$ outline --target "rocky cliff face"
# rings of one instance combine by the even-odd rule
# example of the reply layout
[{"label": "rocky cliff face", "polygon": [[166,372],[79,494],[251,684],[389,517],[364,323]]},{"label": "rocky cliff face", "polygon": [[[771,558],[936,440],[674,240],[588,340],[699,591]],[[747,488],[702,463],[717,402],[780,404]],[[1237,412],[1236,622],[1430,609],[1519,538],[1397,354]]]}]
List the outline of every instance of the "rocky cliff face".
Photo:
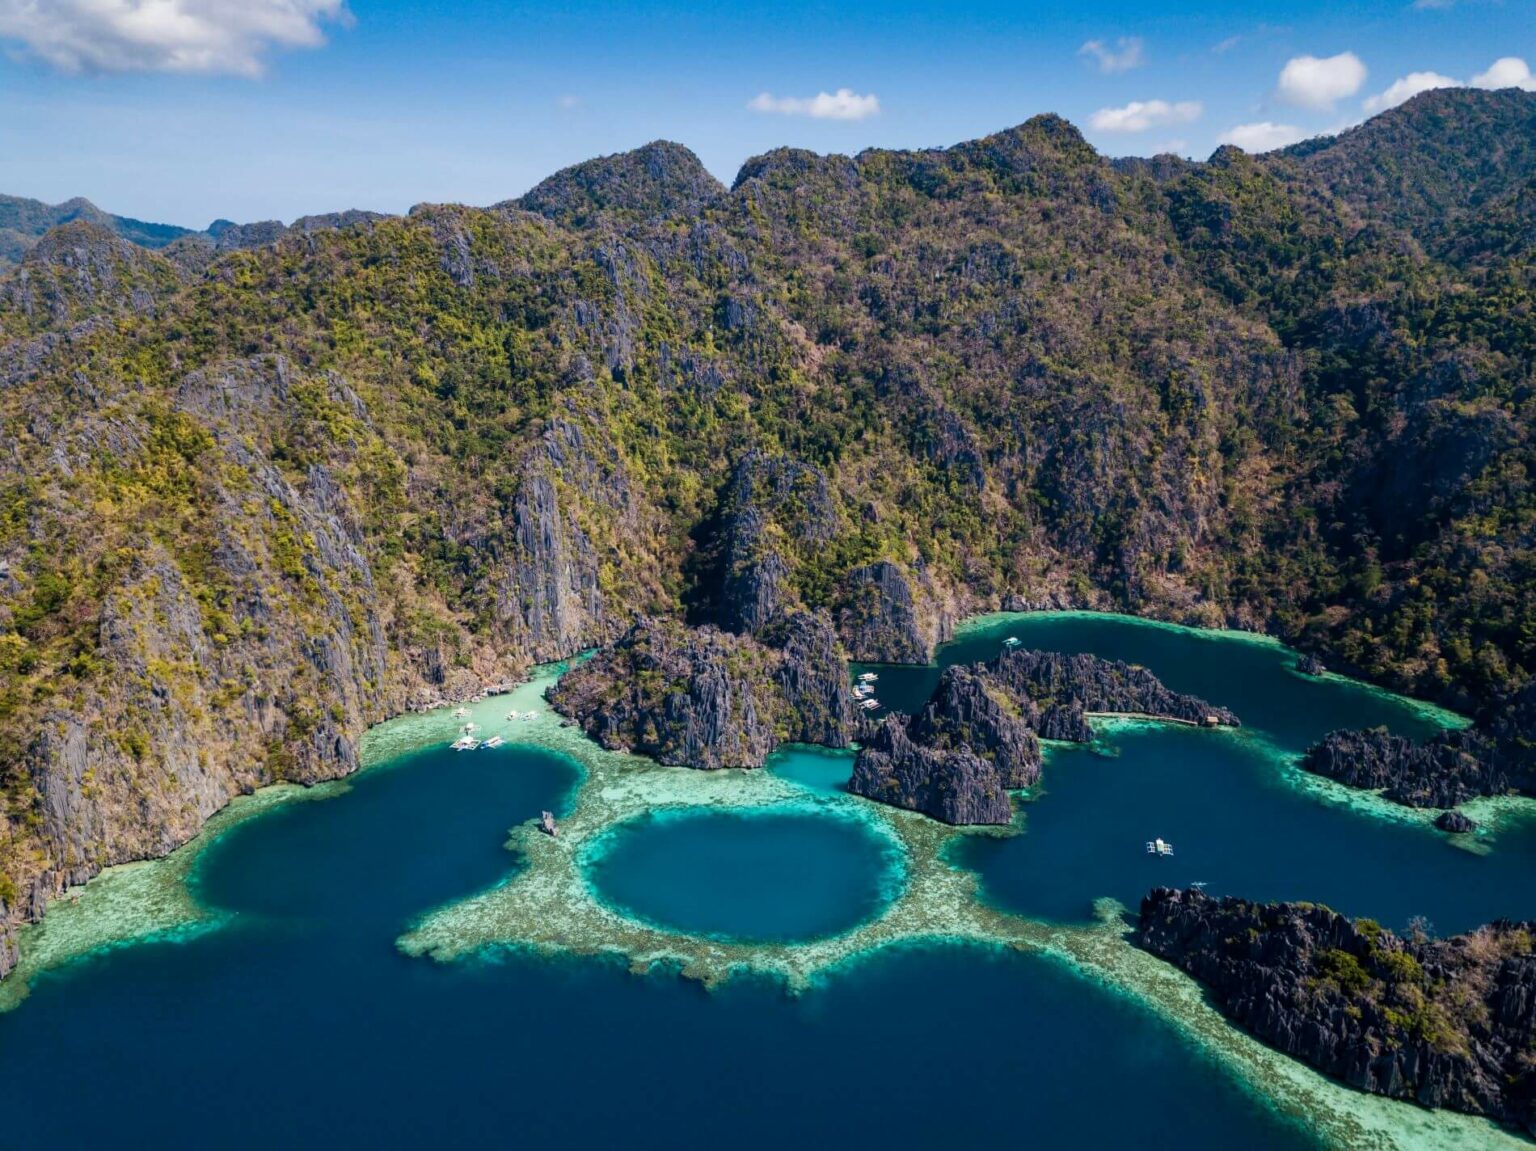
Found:
[{"label": "rocky cliff face", "polygon": [[779,613],[796,607],[800,601],[791,577],[801,555],[829,545],[841,526],[827,477],[821,471],[792,458],[751,451],[735,465],[723,503],[718,543],[718,571],[711,576],[718,585],[718,619],[725,629],[754,635]]},{"label": "rocky cliff face", "polygon": [[1492,742],[1473,733],[1453,732],[1421,744],[1381,729],[1335,731],[1308,750],[1303,762],[1307,770],[1356,788],[1382,790],[1385,798],[1413,807],[1452,808],[1475,796],[1503,794],[1511,790],[1511,778],[1496,754]]},{"label": "rocky cliff face", "polygon": [[918,811],[949,824],[1007,824],[1012,816],[1008,792],[1035,784],[1040,774],[1040,746],[1031,726],[1036,714],[1027,701],[1011,697],[978,670],[959,666],[946,669],[932,697],[916,717],[887,716],[858,754],[849,787],[853,793],[891,805]]},{"label": "rocky cliff face", "polygon": [[1536,956],[1532,950],[1536,924],[1498,923],[1446,940],[1401,939],[1368,920],[1353,921],[1315,904],[1264,904],[1160,887],[1143,900],[1138,940],[1142,947],[1188,972],[1206,986],[1224,1013],[1272,1047],[1360,1090],[1489,1117],[1536,1135]]},{"label": "rocky cliff face", "polygon": [[[1079,712],[1136,714],[1206,726],[1240,726],[1240,719],[1230,711],[1193,696],[1171,691],[1146,668],[1084,654],[1066,654],[1017,648],[1003,653],[988,665],[990,674],[1010,691],[1031,699],[1044,710],[1058,704]],[[1077,731],[1080,718],[1070,710],[1051,721],[1052,730]]]},{"label": "rocky cliff face", "polygon": [[897,563],[882,561],[854,569],[847,576],[838,628],[851,655],[857,660],[880,663],[930,663],[936,646],[951,637],[956,620],[952,611],[945,605],[929,580],[915,577]]},{"label": "rocky cliff face", "polygon": [[774,645],[709,627],[689,628],[675,621],[642,618],[622,637],[564,675],[550,693],[551,704],[605,746],[650,756],[663,763],[697,768],[760,767],[777,744],[790,739],[845,747],[853,733],[853,708],[844,658],[825,619],[802,614],[776,622],[770,629]]},{"label": "rocky cliff face", "polygon": [[857,732],[856,711],[852,694],[846,655],[825,613],[796,612],[774,619],[763,629],[762,642],[781,653],[775,678],[785,704],[784,741],[799,742],[838,748],[847,747]]},{"label": "rocky cliff face", "polygon": [[[53,438],[52,468],[32,478],[31,535],[43,540],[61,531],[60,517],[82,514],[50,485],[89,483],[89,461],[106,453],[123,471],[97,493],[97,507],[116,531],[110,549],[74,556],[101,586],[91,654],[61,687],[39,700],[32,737],[19,747],[9,786],[29,796],[35,834],[27,852],[9,859],[8,887],[0,892],[0,975],[14,959],[14,931],[43,912],[49,899],[112,864],[163,855],[191,838],[232,796],[280,780],[309,783],[345,775],[357,767],[356,741],[366,726],[402,711],[469,696],[515,677],[532,652],[571,654],[603,627],[601,603],[575,595],[596,564],[571,544],[571,512],[557,500],[546,521],[529,520],[528,546],[514,554],[515,578],[532,593],[513,621],[525,643],[499,655],[480,646],[368,542],[365,516],[344,480],[380,457],[381,442],[368,407],[339,376],[301,372],[279,357],[258,357],[185,376],[164,407],[95,409],[79,401]],[[0,556],[11,605],[0,616],[0,657],[21,667],[55,635],[48,616],[28,622],[39,595],[78,596],[63,577],[52,583],[10,574],[31,566],[15,551]],[[174,531],[138,529],[137,502],[184,484],[191,513]],[[534,456],[546,470],[554,457],[573,478],[582,472],[580,436],[558,424]],[[156,445],[177,461],[175,472],[145,469]],[[622,487],[605,472],[590,479],[614,500]],[[315,440],[316,422],[331,432]],[[7,707],[29,706],[13,694]]]},{"label": "rocky cliff face", "polygon": [[941,751],[913,743],[902,716],[888,715],[859,752],[849,790],[870,799],[923,813],[948,824],[959,825],[1005,825],[1013,818],[1009,794],[995,765],[981,758],[966,745]]},{"label": "rocky cliff face", "polygon": [[182,285],[180,276],[174,264],[102,227],[79,220],[49,232],[29,250],[16,273],[0,282],[0,335],[28,335],[46,328],[63,329],[95,316],[153,312],[156,303]]},{"label": "rocky cliff face", "polygon": [[1383,729],[1334,731],[1308,750],[1302,765],[1308,770],[1356,788],[1380,790],[1386,798],[1408,806],[1453,808],[1471,798],[1518,792],[1536,796],[1536,699],[1536,684],[1511,695],[1473,727],[1443,733],[1419,744]]},{"label": "rocky cliff face", "polygon": [[610,620],[600,579],[603,554],[584,523],[593,521],[592,508],[601,509],[609,532],[635,536],[644,532],[644,517],[618,454],[596,434],[570,419],[555,418],[526,456],[503,536],[490,536],[482,542],[487,553],[498,557],[489,578],[498,616],[514,649],[526,652],[536,661],[549,661],[612,637],[618,624]]}]

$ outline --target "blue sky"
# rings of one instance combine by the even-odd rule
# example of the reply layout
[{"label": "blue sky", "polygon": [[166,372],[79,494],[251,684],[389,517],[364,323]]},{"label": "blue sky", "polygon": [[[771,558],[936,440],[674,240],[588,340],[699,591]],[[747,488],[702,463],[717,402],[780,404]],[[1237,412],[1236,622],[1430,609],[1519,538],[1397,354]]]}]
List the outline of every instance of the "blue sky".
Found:
[{"label": "blue sky", "polygon": [[1416,88],[1451,83],[1536,87],[1536,0],[1417,0],[1225,4],[1171,0],[1154,7],[1096,2],[931,4],[885,1],[624,4],[579,0],[561,5],[432,0],[0,0],[0,191],[56,201],[80,194],[117,213],[201,227],[218,215],[245,221],[356,207],[395,212],[425,200],[486,204],[514,196],[565,164],[665,137],[687,144],[727,183],[745,158],[786,143],[826,152],[954,144],[1053,110],[1072,120],[1106,154],[1172,151],[1203,157],[1227,138],[1257,149],[1348,125]]}]

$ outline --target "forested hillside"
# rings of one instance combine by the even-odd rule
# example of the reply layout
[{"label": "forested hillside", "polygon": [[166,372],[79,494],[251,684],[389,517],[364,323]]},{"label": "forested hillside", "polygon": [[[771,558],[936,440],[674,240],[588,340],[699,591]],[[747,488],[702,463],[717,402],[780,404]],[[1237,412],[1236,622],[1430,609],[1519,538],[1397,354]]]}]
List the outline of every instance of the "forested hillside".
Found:
[{"label": "forested hillside", "polygon": [[112,862],[169,851],[238,790],[348,772],[363,727],[403,709],[467,694],[621,633],[640,615],[674,615],[752,633],[784,609],[826,609],[852,656],[922,659],[963,613],[998,606],[1085,606],[1268,630],[1378,682],[1489,715],[1536,670],[1536,496],[1532,492],[1536,94],[1436,90],[1337,138],[1258,158],[1225,148],[1208,162],[1109,162],[1055,116],[946,150],[827,157],[784,149],[747,162],[728,190],[674,143],[586,163],[489,210],[423,204],[401,219],[347,213],[237,238],[148,250],[83,218],[48,234],[0,284],[0,755],[6,803],[0,886],[6,924],[37,916],[56,891]]}]

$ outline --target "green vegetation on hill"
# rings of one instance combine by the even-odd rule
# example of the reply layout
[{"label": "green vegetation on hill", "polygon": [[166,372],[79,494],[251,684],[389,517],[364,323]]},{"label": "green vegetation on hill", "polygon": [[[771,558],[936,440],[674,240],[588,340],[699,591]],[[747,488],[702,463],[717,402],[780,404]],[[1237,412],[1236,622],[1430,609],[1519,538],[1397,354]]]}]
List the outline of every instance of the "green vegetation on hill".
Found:
[{"label": "green vegetation on hill", "polygon": [[[1393,687],[1487,711],[1536,671],[1536,503],[1532,433],[1533,300],[1528,227],[1532,95],[1458,92],[1426,94],[1337,140],[1261,159],[1224,149],[1208,163],[1111,164],[1052,116],[950,150],[827,157],[784,149],[750,161],[726,191],[681,147],[663,144],[579,166],[492,210],[423,205],[404,218],[347,216],[243,250],[167,260],[80,221],[36,247],[0,291],[0,740],[11,916],[102,862],[164,850],[239,787],[347,771],[352,740],[366,722],[611,638],[647,612],[708,618],[768,589],[785,604],[839,611],[869,592],[872,563],[928,617],[1008,604],[1116,607],[1181,620],[1268,628]],[[1492,150],[1468,124],[1511,137]],[[748,492],[739,465],[750,457],[760,479]]]}]

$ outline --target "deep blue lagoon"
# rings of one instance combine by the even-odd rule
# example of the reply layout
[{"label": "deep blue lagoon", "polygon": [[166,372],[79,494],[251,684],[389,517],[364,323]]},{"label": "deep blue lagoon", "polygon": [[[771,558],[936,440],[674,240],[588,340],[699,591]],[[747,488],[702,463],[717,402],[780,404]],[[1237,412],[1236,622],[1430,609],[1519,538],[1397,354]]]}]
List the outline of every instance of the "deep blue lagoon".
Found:
[{"label": "deep blue lagoon", "polygon": [[[400,955],[393,941],[428,909],[504,881],[520,864],[505,848],[508,827],[567,803],[578,773],[565,758],[526,747],[462,754],[426,749],[365,773],[340,796],[278,808],[227,831],[200,859],[192,879],[198,899],[233,916],[221,930],[194,939],[124,947],[40,976],[29,999],[0,1018],[0,1081],[6,1084],[13,1147],[498,1147],[518,1144],[781,1147],[787,1142],[904,1148],[1026,1141],[1035,1147],[1298,1148],[1313,1145],[1151,1013],[1042,958],[975,947],[933,945],[890,950],[842,967],[801,997],[748,977],[708,992],[665,971],[637,977],[618,959],[546,959],[512,952],[446,965]],[[1447,931],[1493,915],[1534,915],[1530,831],[1505,828],[1485,856],[1452,848],[1444,836],[1328,805],[1288,784],[1275,755],[1341,723],[1381,723],[1420,734],[1432,725],[1407,705],[1353,686],[1295,677],[1282,650],[1112,621],[1045,621],[972,634],[944,659],[989,656],[1004,633],[1034,643],[1139,659],[1175,686],[1234,707],[1250,727],[1236,734],[1145,728],[1111,733],[1100,750],[1055,752],[1013,839],[967,838],[954,858],[979,872],[989,900],[1033,915],[1074,920],[1101,894],[1133,903],[1150,883],[1206,879],[1213,890],[1317,898],[1391,924],[1421,912]],[[597,865],[607,898],[693,930],[823,932],[878,909],[887,863],[856,826],[792,811],[748,828],[706,817],[656,818],[615,834]],[[845,777],[850,757],[789,748],[773,769],[806,785],[810,801]],[[923,694],[936,671],[881,669],[883,698]],[[1140,841],[1158,833],[1177,843],[1174,860],[1146,859]]]},{"label": "deep blue lagoon", "polygon": [[602,900],[644,921],[692,934],[742,941],[792,942],[834,935],[872,917],[895,894],[903,869],[897,849],[856,820],[804,811],[684,809],[634,818],[610,830],[588,868],[588,880]]}]

